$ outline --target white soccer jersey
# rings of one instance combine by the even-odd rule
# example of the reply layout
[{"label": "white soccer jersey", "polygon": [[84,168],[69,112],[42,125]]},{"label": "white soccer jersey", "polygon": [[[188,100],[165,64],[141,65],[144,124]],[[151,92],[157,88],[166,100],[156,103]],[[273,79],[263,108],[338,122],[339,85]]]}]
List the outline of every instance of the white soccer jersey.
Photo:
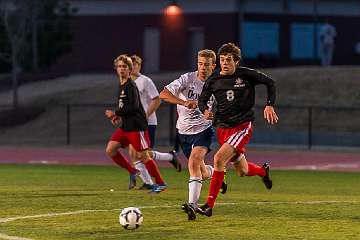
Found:
[{"label": "white soccer jersey", "polygon": [[[181,105],[177,105],[178,118],[176,126],[180,134],[187,134],[185,135],[196,134],[201,132],[211,126],[212,122],[211,120],[206,120],[203,115],[198,108],[194,109],[189,109]],[[164,87],[171,92],[175,96],[183,100],[197,100],[201,93],[205,83],[197,78],[197,72],[190,72],[180,76],[180,77]]]},{"label": "white soccer jersey", "polygon": [[[146,113],[152,99],[159,96],[159,93],[155,85],[152,80],[148,77],[144,75],[140,74],[140,76],[134,80],[139,91],[141,102]],[[151,125],[157,125],[157,119],[155,111],[154,113],[149,116],[148,119],[148,124]]]}]

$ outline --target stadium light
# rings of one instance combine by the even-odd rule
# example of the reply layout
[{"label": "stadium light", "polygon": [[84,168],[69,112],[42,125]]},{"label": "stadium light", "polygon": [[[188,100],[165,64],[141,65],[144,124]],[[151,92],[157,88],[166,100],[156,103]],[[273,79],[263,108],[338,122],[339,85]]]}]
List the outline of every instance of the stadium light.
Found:
[{"label": "stadium light", "polygon": [[177,1],[171,1],[171,3],[166,6],[164,10],[164,14],[167,16],[177,16],[182,14],[182,10],[180,6],[177,3]]}]

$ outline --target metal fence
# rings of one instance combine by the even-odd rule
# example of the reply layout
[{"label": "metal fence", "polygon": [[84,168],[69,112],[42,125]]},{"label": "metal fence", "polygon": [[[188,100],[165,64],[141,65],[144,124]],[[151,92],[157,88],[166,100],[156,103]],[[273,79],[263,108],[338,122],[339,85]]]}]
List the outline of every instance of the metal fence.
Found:
[{"label": "metal fence", "polygon": [[[267,124],[263,118],[263,107],[256,106],[255,109],[256,118],[254,126],[254,134],[251,140],[251,144],[264,145],[279,145],[311,148],[316,146],[341,147],[360,147],[360,108],[340,108],[297,106],[277,106],[276,109],[280,119],[278,124],[271,126]],[[104,114],[105,109],[114,107],[110,104],[50,104],[46,107],[46,111],[30,122],[24,125],[9,127],[0,127],[0,144],[4,144],[11,145],[15,144],[68,145],[96,145],[100,144],[105,145],[112,133],[114,128],[106,118]],[[157,135],[156,137],[157,145],[171,145],[175,139],[176,106],[164,103],[162,103],[157,112],[158,120]]]}]

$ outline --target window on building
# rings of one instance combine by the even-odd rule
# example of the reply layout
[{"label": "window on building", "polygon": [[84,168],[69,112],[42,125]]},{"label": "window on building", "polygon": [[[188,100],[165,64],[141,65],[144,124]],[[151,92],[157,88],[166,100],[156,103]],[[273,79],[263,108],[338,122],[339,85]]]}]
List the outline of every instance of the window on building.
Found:
[{"label": "window on building", "polygon": [[[320,54],[319,46],[320,42],[319,33],[317,36],[316,45],[314,41],[314,36],[315,32],[314,31],[315,25],[312,23],[293,23],[291,26],[291,59],[311,59],[318,58]],[[319,28],[321,26],[318,26],[318,30]]]},{"label": "window on building", "polygon": [[242,49],[244,53],[244,58],[250,58],[254,59],[264,57],[279,57],[279,24],[272,22],[244,22],[243,27],[242,43],[243,43]]}]

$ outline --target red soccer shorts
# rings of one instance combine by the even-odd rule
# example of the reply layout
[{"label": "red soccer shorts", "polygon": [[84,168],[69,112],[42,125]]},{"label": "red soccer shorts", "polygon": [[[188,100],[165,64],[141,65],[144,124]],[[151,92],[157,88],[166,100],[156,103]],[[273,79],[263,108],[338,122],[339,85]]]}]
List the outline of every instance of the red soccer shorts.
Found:
[{"label": "red soccer shorts", "polygon": [[122,147],[126,147],[130,144],[134,147],[137,152],[142,151],[149,148],[150,147],[150,143],[149,139],[148,130],[142,131],[131,131],[127,132],[120,128],[116,128],[118,129],[115,132],[111,137],[111,141],[115,141],[121,143]]},{"label": "red soccer shorts", "polygon": [[217,131],[217,135],[219,144],[222,145],[226,142],[232,146],[239,154],[243,153],[246,151],[246,147],[245,147],[248,143],[249,142],[252,135],[252,123],[250,122],[246,122],[232,128],[218,128]]}]

